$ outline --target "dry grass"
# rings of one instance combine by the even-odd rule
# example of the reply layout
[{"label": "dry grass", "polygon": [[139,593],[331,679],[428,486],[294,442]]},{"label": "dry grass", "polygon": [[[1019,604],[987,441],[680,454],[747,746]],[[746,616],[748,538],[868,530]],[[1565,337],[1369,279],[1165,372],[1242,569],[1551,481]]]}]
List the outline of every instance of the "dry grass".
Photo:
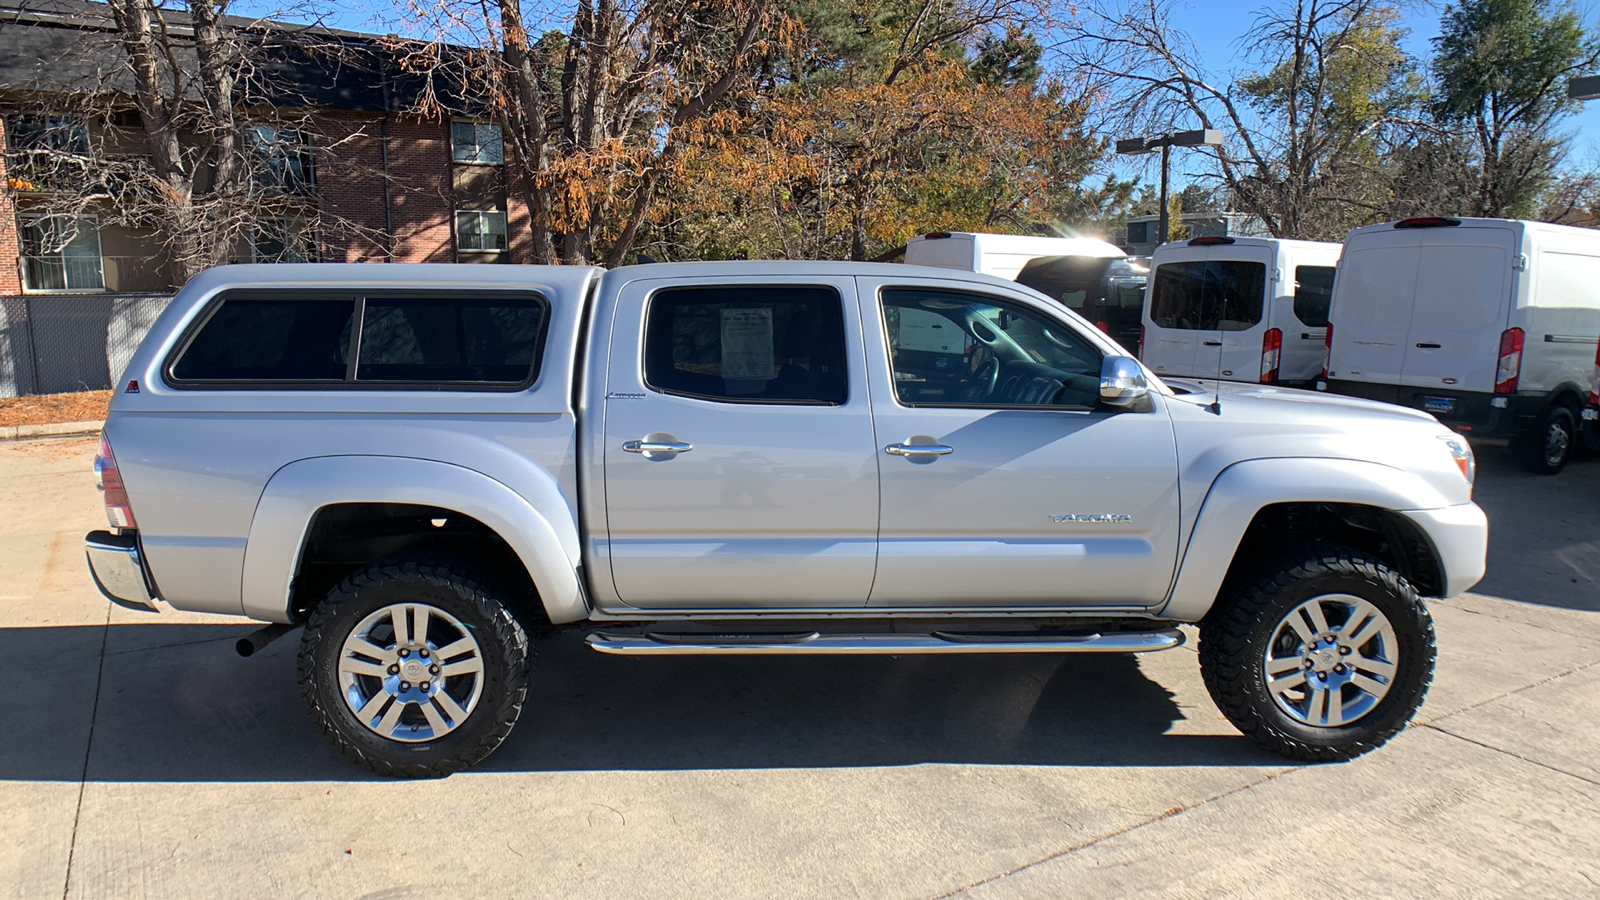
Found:
[{"label": "dry grass", "polygon": [[104,421],[112,391],[103,390],[58,394],[0,398],[0,426],[31,425],[75,422]]}]

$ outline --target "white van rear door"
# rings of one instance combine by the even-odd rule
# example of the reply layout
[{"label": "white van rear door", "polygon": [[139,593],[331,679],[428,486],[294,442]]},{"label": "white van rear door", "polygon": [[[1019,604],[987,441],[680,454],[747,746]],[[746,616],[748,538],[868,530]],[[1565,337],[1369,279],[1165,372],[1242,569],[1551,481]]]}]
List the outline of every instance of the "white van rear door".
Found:
[{"label": "white van rear door", "polygon": [[1161,255],[1150,277],[1151,293],[1147,306],[1144,360],[1157,374],[1250,381],[1259,381],[1262,337],[1266,329],[1266,299],[1271,283],[1271,253],[1267,247],[1220,245],[1180,248]]},{"label": "white van rear door", "polygon": [[1515,251],[1515,234],[1506,227],[1435,228],[1424,231],[1408,332],[1405,343],[1405,360],[1399,384],[1478,392],[1493,391],[1500,341],[1509,317],[1512,267]]},{"label": "white van rear door", "polygon": [[1333,304],[1334,331],[1329,378],[1388,384],[1398,384],[1405,364],[1405,351],[1418,273],[1422,231],[1352,235],[1339,264]]}]

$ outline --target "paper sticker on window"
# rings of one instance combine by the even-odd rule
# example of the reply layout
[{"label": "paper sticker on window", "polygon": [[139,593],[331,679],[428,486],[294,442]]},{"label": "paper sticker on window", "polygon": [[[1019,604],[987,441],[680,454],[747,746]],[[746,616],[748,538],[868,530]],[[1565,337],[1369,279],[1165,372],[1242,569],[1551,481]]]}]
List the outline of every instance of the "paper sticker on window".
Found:
[{"label": "paper sticker on window", "polygon": [[721,314],[722,378],[729,380],[754,380],[765,381],[774,378],[776,363],[773,334],[772,308],[723,308]]}]

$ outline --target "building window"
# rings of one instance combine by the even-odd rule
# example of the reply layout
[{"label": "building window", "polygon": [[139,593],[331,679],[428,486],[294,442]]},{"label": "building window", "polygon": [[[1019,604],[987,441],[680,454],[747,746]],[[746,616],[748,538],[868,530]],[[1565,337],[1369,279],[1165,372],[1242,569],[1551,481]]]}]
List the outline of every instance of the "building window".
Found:
[{"label": "building window", "polygon": [[301,133],[294,130],[270,125],[252,125],[246,129],[246,145],[252,178],[257,186],[264,189],[289,193],[302,193],[312,185],[312,166],[308,142]]},{"label": "building window", "polygon": [[1127,242],[1131,244],[1141,244],[1151,241],[1152,222],[1129,222],[1127,226]]},{"label": "building window", "polygon": [[22,216],[19,220],[23,253],[24,286],[27,291],[99,291],[105,288],[97,219],[91,216],[41,216]]},{"label": "building window", "polygon": [[85,167],[89,153],[89,132],[83,120],[74,117],[37,115],[13,115],[6,118],[7,165],[9,172],[9,188],[21,192],[49,191],[55,186],[74,187],[85,177]]},{"label": "building window", "polygon": [[460,163],[499,165],[504,164],[504,151],[500,126],[488,123],[455,122],[451,125],[452,155],[454,161]]},{"label": "building window", "polygon": [[507,246],[507,224],[506,213],[502,211],[487,211],[465,210],[456,212],[456,241],[458,251],[477,252],[503,252]]},{"label": "building window", "polygon": [[316,245],[309,223],[305,219],[291,218],[268,218],[257,223],[252,239],[252,261],[260,263],[289,263],[312,262],[317,260]]}]

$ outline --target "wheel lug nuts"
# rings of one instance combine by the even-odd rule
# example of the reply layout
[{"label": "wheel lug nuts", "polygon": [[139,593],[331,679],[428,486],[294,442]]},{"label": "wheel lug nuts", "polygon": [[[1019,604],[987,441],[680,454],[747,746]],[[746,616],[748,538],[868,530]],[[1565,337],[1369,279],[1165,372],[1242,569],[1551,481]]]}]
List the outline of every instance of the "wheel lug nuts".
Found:
[{"label": "wheel lug nuts", "polygon": [[393,664],[388,667],[388,672],[391,674],[398,674],[399,670],[399,666],[397,664]]},{"label": "wheel lug nuts", "polygon": [[410,655],[410,651],[407,649],[400,649],[398,654],[401,658],[405,658]]},{"label": "wheel lug nuts", "polygon": [[436,665],[430,665],[429,670],[431,674],[437,675],[440,670],[439,666],[435,664]]},{"label": "wheel lug nuts", "polygon": [[419,686],[421,690],[425,692],[430,690],[431,684],[430,682],[422,682]]},{"label": "wheel lug nuts", "polygon": [[426,649],[422,649],[418,651],[421,658],[429,658],[429,651]]},{"label": "wheel lug nuts", "polygon": [[1348,646],[1342,646],[1338,649],[1341,655],[1349,655],[1352,653],[1352,649]]},{"label": "wheel lug nuts", "polygon": [[1304,662],[1304,668],[1309,669],[1313,668],[1314,664],[1313,660],[1307,658]]},{"label": "wheel lug nuts", "polygon": [[409,682],[403,681],[400,684],[400,690],[409,690],[411,686]]},{"label": "wheel lug nuts", "polygon": [[1343,664],[1335,665],[1334,671],[1339,674],[1343,674],[1346,670],[1346,668]]},{"label": "wheel lug nuts", "polygon": [[1327,677],[1325,673],[1317,673],[1317,677],[1319,681],[1325,681]]}]

